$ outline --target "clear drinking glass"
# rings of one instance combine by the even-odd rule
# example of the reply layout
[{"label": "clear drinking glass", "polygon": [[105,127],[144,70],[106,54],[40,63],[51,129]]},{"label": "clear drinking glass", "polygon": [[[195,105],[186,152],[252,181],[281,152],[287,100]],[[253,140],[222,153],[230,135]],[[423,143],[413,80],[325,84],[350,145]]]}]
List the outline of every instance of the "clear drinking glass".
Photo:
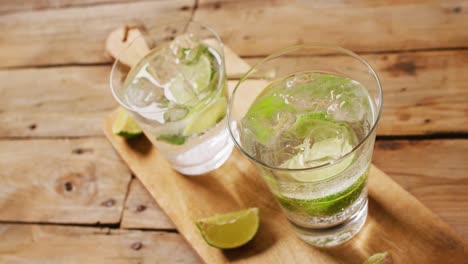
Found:
[{"label": "clear drinking glass", "polygon": [[256,166],[299,237],[310,244],[321,247],[328,247],[338,245],[352,238],[364,225],[367,215],[367,181],[376,133],[376,129],[382,108],[382,89],[377,75],[366,61],[351,51],[338,47],[321,44],[308,44],[286,48],[267,57],[255,64],[240,80],[234,90],[228,104],[228,126],[236,145]]},{"label": "clear drinking glass", "polygon": [[212,29],[195,22],[179,21],[158,26],[142,31],[142,36],[138,37],[130,43],[115,62],[110,75],[110,84],[113,95],[119,104],[125,108],[142,129],[147,137],[167,160],[175,170],[187,175],[196,175],[208,172],[221,166],[231,154],[233,146],[225,122],[227,100],[225,67],[223,45],[218,35]]}]

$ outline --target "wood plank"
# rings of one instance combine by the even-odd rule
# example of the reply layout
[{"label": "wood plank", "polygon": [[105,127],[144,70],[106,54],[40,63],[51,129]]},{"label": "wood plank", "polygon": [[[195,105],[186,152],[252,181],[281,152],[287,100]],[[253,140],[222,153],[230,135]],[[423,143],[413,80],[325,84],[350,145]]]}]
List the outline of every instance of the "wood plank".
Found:
[{"label": "wood plank", "polygon": [[[468,140],[377,140],[374,152],[373,162],[390,175],[394,180],[455,229],[463,238],[468,239],[468,212],[460,209],[468,207],[468,177],[466,173],[468,165],[465,161],[468,150]],[[150,228],[157,229],[166,227],[166,217],[154,200],[145,189],[141,190],[141,184],[135,184],[139,188],[133,188],[133,182],[127,200],[122,220],[122,227],[126,222],[131,224],[130,228]],[[134,213],[140,204],[145,206],[144,218],[143,214]]]},{"label": "wood plank", "polygon": [[[97,136],[102,135],[101,122],[106,114],[117,105],[110,91],[109,82],[110,66],[99,66],[62,67],[0,70],[0,138],[61,137]],[[229,59],[235,61],[239,58],[234,54],[229,54]],[[231,75],[239,75],[240,68],[235,71],[230,71]]]},{"label": "wood plank", "polygon": [[167,0],[163,1],[126,3],[85,7],[76,7],[64,9],[53,9],[29,12],[23,12],[0,15],[0,58],[1,56],[0,67],[81,63],[97,63],[110,62],[111,58],[104,52],[104,41],[108,34],[114,29],[121,25],[128,23],[136,23],[151,26],[166,20],[190,18],[194,4],[194,0]]},{"label": "wood plank", "polygon": [[84,139],[58,140],[0,140],[0,189],[0,221],[72,223],[93,224],[99,223],[114,224],[119,223],[127,190],[131,177],[130,172],[115,153],[107,141],[102,138],[88,138]]},{"label": "wood plank", "polygon": [[[457,51],[410,52],[394,54],[390,53],[378,54],[367,54],[363,56],[375,69],[381,80],[384,93],[384,107],[378,130],[378,135],[407,135],[449,133],[468,133],[468,77],[465,73],[468,68],[468,50]],[[313,58],[305,56],[285,58],[277,61],[279,75],[296,70],[307,68],[307,65],[313,65]],[[326,58],[332,63],[339,63],[340,56],[330,56]],[[246,60],[251,64],[255,63],[260,58]]]},{"label": "wood plank", "polygon": [[37,225],[22,225],[0,224],[0,262],[6,263],[114,263],[202,263],[198,256],[194,253],[180,235],[175,233],[109,229]]},{"label": "wood plank", "polygon": [[43,137],[66,136],[79,136],[102,135],[100,124],[105,114],[111,109],[115,108],[117,104],[112,97],[108,81],[110,70],[110,66],[91,66],[89,67],[67,67],[32,69],[4,70],[0,72],[0,137]]},{"label": "wood plank", "polygon": [[[110,66],[82,66],[33,69],[0,70],[0,137],[38,137],[103,135],[99,123],[108,111],[117,105],[111,95],[108,80]],[[382,81],[384,92],[384,110],[378,131],[378,135],[414,135],[444,133],[468,133],[468,116],[466,112],[468,99],[468,75],[464,74],[468,67],[468,51],[435,51],[433,52],[412,52],[401,54],[384,53],[364,56],[375,68]],[[279,69],[293,69],[305,66],[311,61],[306,57],[295,57],[281,60]],[[248,59],[249,64],[259,59]],[[231,81],[229,86],[234,86],[237,81]]]},{"label": "wood plank", "polygon": [[[85,6],[102,4],[119,3],[124,2],[129,2],[129,0],[43,0],[39,1],[29,0],[2,0],[2,4],[0,6],[0,14],[10,12],[27,11],[47,9],[60,8],[64,8],[76,6]],[[159,0],[132,0],[135,1],[161,1]]]},{"label": "wood plank", "polygon": [[263,55],[286,46],[310,42],[334,43],[352,50],[369,52],[374,51],[406,50],[460,47],[466,47],[468,43],[468,2],[463,0],[437,1],[392,1],[383,3],[378,1],[300,1],[284,0],[254,1],[234,1],[200,0],[194,18],[198,21],[212,26],[221,36],[224,42],[241,56]]},{"label": "wood plank", "polygon": [[138,179],[133,179],[130,186],[124,209],[120,226],[121,228],[152,229],[176,229],[172,222],[162,210],[148,191],[144,187]]},{"label": "wood plank", "polygon": [[468,165],[466,161],[468,156],[468,140],[464,139],[456,140],[389,140],[377,141],[373,158],[373,162],[390,175],[397,182],[448,223],[464,238],[468,240],[468,211],[463,209],[468,207]]},{"label": "wood plank", "polygon": [[[227,162],[217,170],[198,177],[187,177],[176,173],[148,141],[143,138],[130,144],[121,138],[112,134],[111,129],[113,117],[109,117],[105,125],[105,134],[122,157],[158,202],[187,240],[207,263],[264,263],[284,261],[303,263],[311,262],[330,263],[360,263],[374,252],[391,251],[396,263],[408,261],[416,263],[462,262],[466,257],[464,250],[466,244],[450,227],[376,167],[372,167],[369,180],[370,205],[367,223],[357,237],[338,249],[320,250],[301,242],[293,233],[285,217],[269,192],[252,164],[236,150]],[[261,227],[255,238],[247,245],[238,250],[223,252],[207,245],[203,240],[193,221],[199,218],[253,206],[259,207],[261,212]]]}]

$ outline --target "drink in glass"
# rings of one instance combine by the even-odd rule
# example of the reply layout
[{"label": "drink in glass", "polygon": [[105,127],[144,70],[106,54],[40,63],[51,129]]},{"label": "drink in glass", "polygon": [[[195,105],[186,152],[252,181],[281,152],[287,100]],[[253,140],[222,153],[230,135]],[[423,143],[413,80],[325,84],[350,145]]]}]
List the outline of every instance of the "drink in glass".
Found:
[{"label": "drink in glass", "polygon": [[[234,91],[229,103],[228,117],[230,130],[236,144],[244,154],[252,160],[300,238],[313,245],[325,247],[338,245],[352,238],[362,227],[367,216],[367,183],[375,135],[375,130],[380,114],[382,95],[380,84],[375,72],[362,58],[351,52],[341,48],[317,44],[297,46],[280,51],[259,62],[241,78]],[[309,54],[299,56],[308,63],[299,64],[293,71],[280,65],[289,60],[297,60],[297,54]]]},{"label": "drink in glass", "polygon": [[227,101],[225,68],[224,61],[223,46],[217,34],[207,27],[194,22],[183,21],[156,27],[146,31],[142,38],[134,40],[121,56],[128,56],[125,52],[135,52],[133,45],[141,46],[142,42],[150,47],[141,51],[143,57],[129,69],[119,59],[115,62],[111,75],[111,87],[116,100],[127,110],[140,126],[147,137],[167,159],[174,169],[184,174],[193,175],[205,173],[222,165],[227,159],[231,153],[233,145],[229,137],[225,119]]}]

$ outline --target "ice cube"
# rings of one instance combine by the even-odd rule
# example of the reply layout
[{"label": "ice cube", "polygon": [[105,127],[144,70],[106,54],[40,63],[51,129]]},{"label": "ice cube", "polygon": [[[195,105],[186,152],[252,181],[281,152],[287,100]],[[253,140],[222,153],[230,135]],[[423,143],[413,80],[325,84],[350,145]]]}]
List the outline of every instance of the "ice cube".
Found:
[{"label": "ice cube", "polygon": [[197,97],[193,85],[189,81],[184,78],[182,74],[178,74],[176,78],[173,79],[169,85],[165,90],[165,94],[167,98],[177,104],[182,105],[193,105],[197,103]]},{"label": "ice cube", "polygon": [[157,85],[163,87],[168,85],[173,79],[177,74],[178,70],[178,66],[176,60],[177,60],[168,48],[164,48],[155,54],[155,56],[149,59],[147,67],[145,68],[147,73],[148,73]]},{"label": "ice cube", "polygon": [[361,122],[365,121],[369,117],[367,116],[372,110],[370,107],[369,96],[366,89],[362,85],[355,81],[352,81],[333,91],[332,90],[331,98],[330,102],[327,108],[327,113],[335,119],[340,121],[353,122]]},{"label": "ice cube", "polygon": [[143,77],[139,77],[134,79],[130,85],[126,88],[125,92],[125,96],[128,103],[134,106],[139,107],[146,107],[154,103],[161,107],[164,107],[164,105],[167,105],[167,100],[164,94],[164,90],[161,88],[156,86],[147,79]]},{"label": "ice cube", "polygon": [[187,115],[189,111],[187,108],[180,106],[174,106],[176,107],[169,108],[164,114],[164,118],[165,122],[174,122],[182,119]]},{"label": "ice cube", "polygon": [[189,64],[195,62],[198,58],[201,53],[202,46],[200,44],[200,39],[196,36],[192,33],[186,34],[179,36],[169,45],[173,55],[178,58],[181,62],[185,64]]}]

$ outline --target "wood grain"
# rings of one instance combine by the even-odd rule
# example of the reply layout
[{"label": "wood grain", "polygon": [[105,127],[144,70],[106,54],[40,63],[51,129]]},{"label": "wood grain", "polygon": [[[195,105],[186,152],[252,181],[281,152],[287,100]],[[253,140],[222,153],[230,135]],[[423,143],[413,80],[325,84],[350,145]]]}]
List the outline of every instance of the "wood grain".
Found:
[{"label": "wood grain", "polygon": [[[372,161],[391,176],[394,180],[455,229],[458,234],[465,239],[468,239],[468,211],[459,209],[468,207],[468,174],[468,165],[465,160],[468,152],[468,140],[377,140]],[[143,189],[141,184],[136,178],[132,183],[124,211],[121,225],[131,222],[131,228],[141,227],[154,229],[167,228],[167,217],[147,191]],[[139,205],[145,205],[145,211],[139,214],[134,212]],[[134,184],[138,187],[133,189]]]},{"label": "wood grain", "polygon": [[198,256],[194,253],[180,235],[175,233],[121,230],[102,228],[67,227],[62,226],[0,224],[0,263],[113,263],[202,263]]},{"label": "wood grain", "polygon": [[89,138],[85,139],[59,140],[0,140],[0,221],[67,223],[94,224],[98,223],[115,224],[120,222],[126,192],[131,176],[130,171],[120,160],[106,140],[102,138]]},{"label": "wood grain", "polygon": [[110,66],[92,66],[90,67],[62,67],[54,68],[6,70],[0,71],[0,137],[16,138],[29,137],[49,137],[103,135],[99,124],[109,110],[115,108],[117,104],[113,99],[110,91],[108,78],[110,71]]},{"label": "wood grain", "polygon": [[[122,3],[129,2],[129,0],[42,0],[38,1],[32,0],[2,0],[2,4],[0,6],[0,14],[10,12],[27,11],[47,9],[60,8],[64,8],[76,6],[84,6],[104,4],[117,3]],[[159,1],[157,0],[132,0],[135,1]]]},{"label": "wood grain", "polygon": [[468,1],[392,1],[379,4],[373,3],[378,1],[294,1],[290,0],[248,1],[232,1],[200,0],[195,14],[194,19],[212,26],[221,36],[224,42],[241,56],[263,55],[286,46],[310,42],[318,42],[333,43],[359,52],[402,50],[466,47],[468,43],[468,7]]},{"label": "wood grain", "polygon": [[[60,67],[37,69],[0,70],[0,137],[7,138],[103,135],[99,123],[108,111],[117,105],[111,95],[108,80],[111,66],[83,66],[81,67]],[[384,112],[378,131],[378,135],[413,135],[447,133],[468,133],[468,117],[465,113],[468,108],[468,76],[464,73],[468,66],[468,51],[435,51],[433,52],[412,52],[401,54],[384,53],[364,56],[375,67],[383,83],[384,95]],[[308,57],[282,59],[280,69],[299,67],[308,63]],[[237,81],[230,81],[230,86],[234,87]],[[247,59],[251,64],[259,59]]]},{"label": "wood grain", "polygon": [[[468,67],[468,50],[456,51],[411,52],[394,54],[390,53],[378,54],[366,54],[362,56],[373,66],[381,80],[384,94],[384,106],[378,130],[378,135],[408,135],[450,133],[468,133],[468,76],[464,73]],[[285,70],[300,69],[309,65],[313,65],[313,58],[306,56],[284,58],[277,60],[279,74]],[[328,56],[327,59],[331,64],[340,62],[340,56]],[[255,63],[259,58],[246,60],[251,64]]]},{"label": "wood grain", "polygon": [[64,9],[52,9],[28,12],[23,12],[0,15],[0,58],[1,56],[0,67],[65,64],[76,63],[95,63],[110,62],[111,58],[104,52],[104,41],[108,34],[114,29],[123,24],[132,23],[142,24],[149,27],[166,20],[187,19],[191,16],[194,0],[167,0],[165,1],[126,3],[107,5],[99,5],[87,7],[76,7]]},{"label": "wood grain", "polygon": [[[464,250],[465,244],[451,228],[377,168],[372,167],[369,185],[370,199],[370,213],[365,227],[357,237],[342,247],[331,250],[319,250],[300,241],[292,232],[286,219],[261,180],[252,164],[236,150],[227,162],[219,169],[199,177],[187,177],[176,173],[144,137],[130,143],[111,133],[113,115],[106,122],[104,130],[106,135],[118,152],[164,210],[187,240],[207,263],[250,263],[255,262],[274,263],[282,260],[301,263],[312,261],[322,263],[337,263],[341,262],[360,263],[372,253],[389,250],[395,258],[396,263],[407,261],[417,263],[462,262],[466,257]],[[261,212],[261,228],[253,241],[238,250],[223,252],[208,246],[203,240],[193,222],[199,218],[253,206],[259,207]]]},{"label": "wood grain", "polygon": [[150,193],[146,190],[139,180],[133,178],[128,192],[120,227],[128,229],[134,228],[141,229],[175,229],[175,226],[154,200]]},{"label": "wood grain", "polygon": [[373,158],[373,162],[393,177],[392,178],[449,224],[464,238],[468,240],[468,211],[459,208],[468,208],[468,163],[466,162],[468,155],[468,140],[464,139],[456,140],[417,140],[377,141]]},{"label": "wood grain", "polygon": [[[218,1],[200,1],[194,19],[211,26],[220,33],[225,43],[241,56],[267,54],[277,49],[294,44],[318,41],[337,44],[356,51],[372,51],[430,49],[466,47],[468,40],[468,33],[465,29],[468,25],[468,3],[464,1],[395,1],[385,4],[375,4],[368,0],[350,4],[346,1],[321,1],[311,4],[306,1]],[[82,63],[102,63],[112,61],[104,52],[103,41],[111,30],[125,23],[141,23],[147,26],[169,19],[190,18],[194,4],[193,0],[160,1],[150,2],[124,3],[115,4],[40,10],[0,15],[0,57],[4,58],[0,63],[0,67],[4,67]]]}]

